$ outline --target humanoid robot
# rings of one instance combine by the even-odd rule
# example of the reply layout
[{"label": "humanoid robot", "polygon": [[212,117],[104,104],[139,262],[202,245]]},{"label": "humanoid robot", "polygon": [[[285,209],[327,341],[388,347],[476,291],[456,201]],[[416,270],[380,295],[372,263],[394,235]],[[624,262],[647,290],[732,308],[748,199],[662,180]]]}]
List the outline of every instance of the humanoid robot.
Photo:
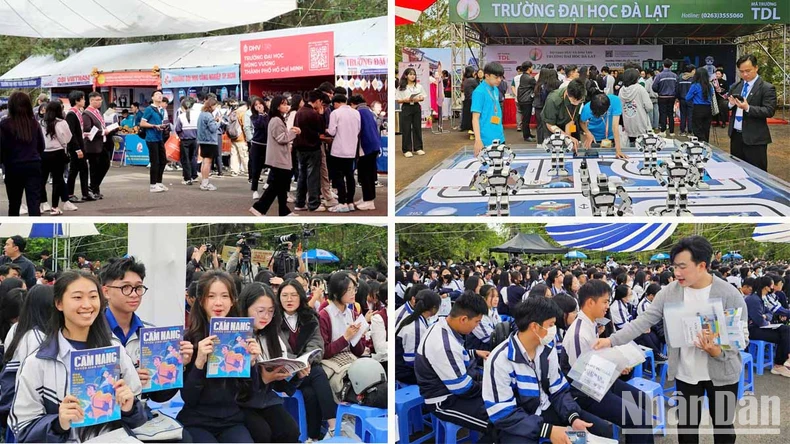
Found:
[{"label": "humanoid robot", "polygon": [[[616,215],[621,216],[631,212],[632,199],[622,185],[614,183],[609,177],[604,174],[598,174],[595,183],[591,183],[590,173],[585,158],[582,162],[580,168],[580,176],[582,188],[582,195],[589,198],[591,207],[593,211],[593,216],[612,216]],[[620,205],[616,207],[616,197],[620,197]]]},{"label": "humanoid robot", "polygon": [[648,132],[637,137],[636,141],[636,145],[639,151],[644,153],[644,161],[643,166],[639,171],[641,175],[652,175],[652,170],[658,166],[657,159],[657,153],[665,147],[665,142],[663,138],[655,134],[652,129],[648,131]]},{"label": "humanoid robot", "polygon": [[688,203],[688,190],[687,186],[699,181],[699,173],[697,169],[688,163],[682,151],[676,151],[672,153],[671,160],[665,164],[653,170],[653,175],[661,186],[668,186],[668,194],[666,208],[660,211],[659,215],[692,216],[692,212],[687,209]]},{"label": "humanoid robot", "polygon": [[685,156],[691,167],[696,167],[698,172],[695,178],[695,183],[689,183],[689,186],[699,190],[707,190],[711,186],[703,181],[706,162],[712,157],[712,151],[708,148],[694,136],[690,136],[689,141],[682,143],[679,149]]},{"label": "humanoid robot", "polygon": [[556,132],[544,140],[543,146],[546,151],[551,154],[551,169],[547,172],[548,176],[567,176],[571,173],[565,168],[565,153],[570,153],[573,148],[573,143],[570,137],[569,137],[558,130]]},{"label": "humanoid robot", "polygon": [[489,195],[487,215],[494,216],[509,216],[509,198],[508,193],[515,195],[524,184],[524,180],[515,169],[510,169],[510,164],[515,157],[509,145],[501,144],[498,140],[494,140],[491,145],[484,148],[478,158],[484,166],[488,166],[487,172],[479,171],[474,178],[474,186],[483,196]]}]

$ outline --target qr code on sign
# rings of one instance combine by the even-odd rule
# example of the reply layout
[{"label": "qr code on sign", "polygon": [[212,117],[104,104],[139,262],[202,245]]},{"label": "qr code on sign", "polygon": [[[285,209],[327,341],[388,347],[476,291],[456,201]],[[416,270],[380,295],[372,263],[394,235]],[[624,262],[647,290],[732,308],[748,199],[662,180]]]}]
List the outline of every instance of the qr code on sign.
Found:
[{"label": "qr code on sign", "polygon": [[314,45],[310,47],[310,70],[321,70],[329,68],[328,63],[328,45]]}]

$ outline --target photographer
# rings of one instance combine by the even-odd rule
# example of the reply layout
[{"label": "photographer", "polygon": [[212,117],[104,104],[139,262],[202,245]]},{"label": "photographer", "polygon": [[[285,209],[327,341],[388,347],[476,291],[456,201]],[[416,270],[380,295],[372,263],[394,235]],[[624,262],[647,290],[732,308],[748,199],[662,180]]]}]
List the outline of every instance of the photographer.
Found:
[{"label": "photographer", "polygon": [[[241,263],[245,258],[244,250],[246,246],[246,254],[251,256],[251,252],[249,248],[246,244],[246,240],[243,238],[238,240],[235,250],[228,259],[227,266],[227,272],[231,274],[241,274],[242,270]],[[259,269],[258,265],[254,263],[250,260],[250,266],[249,275],[254,276],[258,273]]]},{"label": "photographer", "polygon": [[192,282],[196,271],[206,271],[205,266],[201,263],[201,259],[208,250],[211,260],[211,269],[219,269],[219,257],[216,249],[217,248],[210,244],[204,244],[198,248],[191,246],[187,248],[187,266],[185,288],[188,288]]},{"label": "photographer", "polygon": [[305,273],[306,269],[304,263],[301,258],[301,250],[297,251],[295,255],[290,251],[293,247],[293,242],[282,242],[277,251],[273,254],[268,263],[267,268],[273,272],[276,276],[281,277],[288,273],[293,272]]}]

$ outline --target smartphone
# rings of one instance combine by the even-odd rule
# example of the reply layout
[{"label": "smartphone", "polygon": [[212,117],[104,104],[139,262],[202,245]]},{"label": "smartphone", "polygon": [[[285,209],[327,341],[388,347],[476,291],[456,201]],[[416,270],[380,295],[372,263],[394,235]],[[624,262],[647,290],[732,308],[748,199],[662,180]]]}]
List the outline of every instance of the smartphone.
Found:
[{"label": "smartphone", "polygon": [[732,94],[731,97],[739,101],[744,101],[744,97],[738,94]]}]

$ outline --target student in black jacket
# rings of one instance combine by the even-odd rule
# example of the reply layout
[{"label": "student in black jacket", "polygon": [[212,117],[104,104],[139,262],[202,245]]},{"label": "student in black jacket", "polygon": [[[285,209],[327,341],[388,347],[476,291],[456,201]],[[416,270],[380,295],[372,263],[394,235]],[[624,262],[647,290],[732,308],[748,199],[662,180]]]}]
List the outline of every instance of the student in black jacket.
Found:
[{"label": "student in black jacket", "polygon": [[[83,111],[85,107],[85,96],[84,92],[75,90],[69,94],[69,102],[72,108],[66,113],[66,120],[73,136],[67,146],[70,159],[67,187],[70,202],[74,203],[95,200],[89,192],[88,172],[89,173],[86,154],[84,150],[83,125]],[[76,181],[79,176],[80,181],[82,201],[74,195]]]},{"label": "student in black jacket", "polygon": [[5,184],[9,202],[9,216],[19,216],[23,192],[26,196],[29,216],[40,216],[40,201],[42,157],[45,147],[43,132],[34,116],[29,96],[21,92],[15,92],[9,99],[9,116],[0,122],[0,160],[4,164]]}]

